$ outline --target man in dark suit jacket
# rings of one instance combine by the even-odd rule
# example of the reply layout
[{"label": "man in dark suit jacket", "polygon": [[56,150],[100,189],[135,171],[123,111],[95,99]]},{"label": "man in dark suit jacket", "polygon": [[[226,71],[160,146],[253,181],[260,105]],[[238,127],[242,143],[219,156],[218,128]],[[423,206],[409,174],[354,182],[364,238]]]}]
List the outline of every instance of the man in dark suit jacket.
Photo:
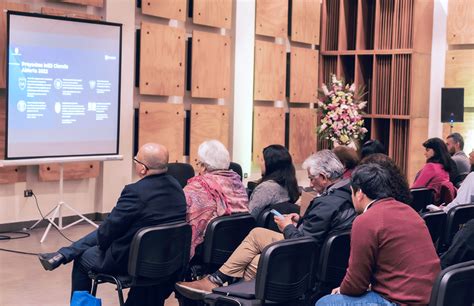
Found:
[{"label": "man in dark suit jacket", "polygon": [[59,266],[74,260],[74,264],[72,272],[72,291],[91,291],[91,281],[88,276],[88,271],[93,270],[97,272],[112,273],[127,273],[128,267],[129,251],[132,239],[137,231],[142,228],[177,221],[185,221],[186,215],[186,201],[182,188],[174,178],[167,174],[168,152],[163,145],[149,143],[142,146],[134,159],[136,172],[141,178],[138,182],[125,186],[116,205],[103,223],[94,231],[67,247],[63,247],[56,252],[39,254],[40,262],[46,270],[53,270]]}]

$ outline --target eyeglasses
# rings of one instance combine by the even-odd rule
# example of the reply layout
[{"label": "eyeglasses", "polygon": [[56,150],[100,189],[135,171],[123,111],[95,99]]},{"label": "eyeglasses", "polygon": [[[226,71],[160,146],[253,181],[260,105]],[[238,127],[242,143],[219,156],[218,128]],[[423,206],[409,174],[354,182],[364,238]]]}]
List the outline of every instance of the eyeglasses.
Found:
[{"label": "eyeglasses", "polygon": [[313,180],[317,177],[314,175],[309,175],[308,178],[311,182]]},{"label": "eyeglasses", "polygon": [[133,161],[139,164],[144,166],[146,171],[150,170],[150,168],[144,163],[140,161],[135,157],[134,156]]}]

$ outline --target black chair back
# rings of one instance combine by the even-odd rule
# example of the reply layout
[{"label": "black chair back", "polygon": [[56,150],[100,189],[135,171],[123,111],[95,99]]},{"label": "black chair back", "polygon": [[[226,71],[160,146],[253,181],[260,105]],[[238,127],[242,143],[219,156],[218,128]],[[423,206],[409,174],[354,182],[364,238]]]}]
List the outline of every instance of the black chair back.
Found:
[{"label": "black chair back", "polygon": [[300,206],[293,203],[287,202],[279,203],[272,205],[261,212],[257,219],[256,226],[266,228],[272,230],[276,232],[280,232],[280,231],[274,220],[274,215],[270,212],[273,208],[282,214],[296,213],[299,214],[300,212]]},{"label": "black chair back", "polygon": [[131,245],[129,261],[128,272],[132,279],[131,286],[135,286],[155,284],[182,279],[189,260],[189,254],[191,239],[191,229],[190,225],[184,222],[179,222],[149,227],[140,230],[135,235]]},{"label": "black chair back", "polygon": [[230,256],[247,235],[255,226],[255,220],[249,213],[240,213],[231,215],[216,217],[207,226],[203,244],[203,248],[202,259],[204,264],[209,265],[216,265],[220,267]]},{"label": "black chair back", "polygon": [[435,281],[431,294],[429,306],[442,306],[446,305],[453,306],[459,306],[472,305],[474,302],[473,294],[474,284],[474,260],[451,266],[441,271]]},{"label": "black chair back", "polygon": [[311,255],[316,254],[317,248],[316,241],[308,236],[303,238],[283,240],[271,244],[264,249],[259,260],[258,269],[255,284],[255,298],[263,301],[268,300],[274,302],[282,302],[295,300],[304,296],[312,287],[313,278],[312,273],[315,263],[315,257]]},{"label": "black chair back", "polygon": [[459,230],[459,229],[463,227],[466,222],[474,218],[474,204],[465,204],[463,205],[459,205],[452,208],[448,211],[446,223],[446,228],[445,233],[442,237],[439,250],[437,250],[441,252],[445,250],[450,246],[453,239],[455,235]]},{"label": "black chair back", "polygon": [[241,168],[240,164],[234,162],[230,162],[229,170],[233,170],[235,172],[240,176],[241,180],[243,179],[243,175],[242,166]]},{"label": "black chair back", "polygon": [[180,184],[183,189],[187,184],[187,180],[195,176],[194,168],[189,164],[185,163],[169,163],[168,165],[168,169],[167,173],[175,178]]},{"label": "black chair back", "polygon": [[444,234],[445,230],[447,215],[444,211],[436,211],[432,212],[427,212],[422,214],[421,216],[424,220],[430,233],[432,240],[435,245],[437,241],[438,241],[442,234]]},{"label": "black chair back", "polygon": [[434,204],[434,191],[433,189],[425,188],[416,188],[410,190],[413,199],[411,205],[411,207],[416,210],[414,211],[420,212],[424,211],[424,210],[428,204]]},{"label": "black chair back", "polygon": [[332,234],[327,238],[322,246],[320,254],[318,268],[316,274],[317,282],[324,284],[325,287],[330,287],[334,288],[340,285],[345,275],[348,264],[350,253],[350,231],[343,231],[343,232]]}]

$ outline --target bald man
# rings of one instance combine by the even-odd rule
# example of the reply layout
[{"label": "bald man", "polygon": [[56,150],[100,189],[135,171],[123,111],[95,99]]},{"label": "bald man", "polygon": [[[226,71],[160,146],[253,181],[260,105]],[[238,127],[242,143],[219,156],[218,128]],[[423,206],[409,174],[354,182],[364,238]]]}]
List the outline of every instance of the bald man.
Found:
[{"label": "bald man", "polygon": [[171,176],[166,174],[168,161],[168,151],[164,146],[153,143],[147,143],[141,147],[137,155],[133,159],[136,173],[140,176],[141,180],[125,186],[114,208],[98,229],[89,234],[67,247],[63,247],[56,252],[39,254],[39,259],[44,268],[50,271],[55,269],[62,264],[66,264],[74,260],[74,264],[72,272],[72,291],[91,291],[91,282],[88,276],[88,271],[92,270],[97,272],[127,274],[130,244],[136,232],[142,228],[177,221],[185,221],[186,215],[186,200],[182,189],[177,181]]}]

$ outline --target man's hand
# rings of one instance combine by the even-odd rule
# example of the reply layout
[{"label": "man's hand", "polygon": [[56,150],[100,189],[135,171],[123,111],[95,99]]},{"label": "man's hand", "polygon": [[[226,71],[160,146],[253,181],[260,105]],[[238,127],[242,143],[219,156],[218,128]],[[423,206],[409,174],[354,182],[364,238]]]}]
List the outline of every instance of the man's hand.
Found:
[{"label": "man's hand", "polygon": [[283,215],[283,219],[282,217],[274,216],[274,220],[278,227],[281,232],[283,232],[284,228],[289,225],[291,224],[296,225],[296,224],[299,219],[299,215],[295,213],[290,213],[292,214]]},{"label": "man's hand", "polygon": [[336,287],[338,288],[333,289],[331,293],[332,294],[340,294],[340,287]]}]

